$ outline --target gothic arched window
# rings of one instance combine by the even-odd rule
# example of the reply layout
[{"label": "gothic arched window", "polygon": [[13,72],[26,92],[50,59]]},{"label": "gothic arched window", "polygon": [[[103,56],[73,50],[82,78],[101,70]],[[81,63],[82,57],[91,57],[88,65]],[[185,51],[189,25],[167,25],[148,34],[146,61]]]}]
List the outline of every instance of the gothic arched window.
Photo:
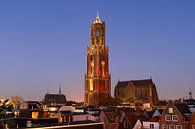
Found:
[{"label": "gothic arched window", "polygon": [[96,36],[99,37],[100,35],[99,29],[97,29],[96,32]]}]

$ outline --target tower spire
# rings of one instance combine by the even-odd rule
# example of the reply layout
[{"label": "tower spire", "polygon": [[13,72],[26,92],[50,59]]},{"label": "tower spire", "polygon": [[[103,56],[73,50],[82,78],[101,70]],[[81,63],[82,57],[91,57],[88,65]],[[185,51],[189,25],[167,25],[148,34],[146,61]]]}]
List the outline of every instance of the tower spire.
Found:
[{"label": "tower spire", "polygon": [[98,11],[97,10],[97,15],[95,20],[94,23],[94,24],[97,23],[102,23],[102,21],[100,19]]},{"label": "tower spire", "polygon": [[99,18],[99,14],[97,10],[97,14],[96,18]]},{"label": "tower spire", "polygon": [[59,94],[61,94],[61,83],[59,86]]},{"label": "tower spire", "polygon": [[192,93],[190,88],[189,95],[189,99],[192,99]]}]

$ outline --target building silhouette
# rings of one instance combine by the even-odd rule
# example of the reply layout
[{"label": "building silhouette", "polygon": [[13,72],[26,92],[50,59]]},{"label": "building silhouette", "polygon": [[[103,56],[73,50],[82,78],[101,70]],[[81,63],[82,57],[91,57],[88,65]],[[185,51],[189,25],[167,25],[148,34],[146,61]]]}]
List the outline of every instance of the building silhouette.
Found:
[{"label": "building silhouette", "polygon": [[91,30],[90,45],[87,49],[87,70],[85,76],[85,95],[84,99],[86,107],[87,106],[93,106],[97,107],[106,105],[108,99],[111,95],[111,77],[109,73],[109,55],[108,48],[105,43],[105,22],[101,21],[97,13],[97,16],[95,20],[91,25]]},{"label": "building silhouette", "polygon": [[60,105],[64,105],[66,102],[66,96],[65,95],[61,93],[61,85],[59,88],[59,93],[57,94],[51,94],[49,93],[45,94],[44,98],[43,103],[49,106],[50,106],[53,105],[51,106]]}]

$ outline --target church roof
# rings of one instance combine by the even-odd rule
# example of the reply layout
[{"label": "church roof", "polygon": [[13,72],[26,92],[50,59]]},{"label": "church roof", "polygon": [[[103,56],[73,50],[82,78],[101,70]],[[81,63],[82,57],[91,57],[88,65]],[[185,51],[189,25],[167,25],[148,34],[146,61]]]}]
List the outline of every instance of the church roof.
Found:
[{"label": "church roof", "polygon": [[141,80],[136,80],[122,81],[118,81],[117,87],[122,87],[127,86],[132,83],[134,86],[141,86],[145,85],[154,84],[152,80],[153,79],[145,79]]},{"label": "church roof", "polygon": [[136,85],[140,85],[153,84],[153,83],[152,79],[146,79],[142,80],[132,80],[133,84]]},{"label": "church roof", "polygon": [[118,86],[127,86],[129,82],[130,81],[118,81],[117,87]]},{"label": "church roof", "polygon": [[63,94],[45,94],[44,101],[46,103],[51,103],[62,104],[66,102],[66,96]]}]

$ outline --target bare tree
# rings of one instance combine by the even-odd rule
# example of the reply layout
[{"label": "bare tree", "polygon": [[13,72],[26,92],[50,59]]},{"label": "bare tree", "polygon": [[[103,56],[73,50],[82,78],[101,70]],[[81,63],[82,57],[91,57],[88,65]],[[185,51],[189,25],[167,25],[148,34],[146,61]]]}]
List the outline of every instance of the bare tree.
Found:
[{"label": "bare tree", "polygon": [[24,98],[18,95],[14,95],[16,96],[11,96],[11,98],[10,98],[14,103],[14,104],[17,108],[23,101],[24,103]]}]

